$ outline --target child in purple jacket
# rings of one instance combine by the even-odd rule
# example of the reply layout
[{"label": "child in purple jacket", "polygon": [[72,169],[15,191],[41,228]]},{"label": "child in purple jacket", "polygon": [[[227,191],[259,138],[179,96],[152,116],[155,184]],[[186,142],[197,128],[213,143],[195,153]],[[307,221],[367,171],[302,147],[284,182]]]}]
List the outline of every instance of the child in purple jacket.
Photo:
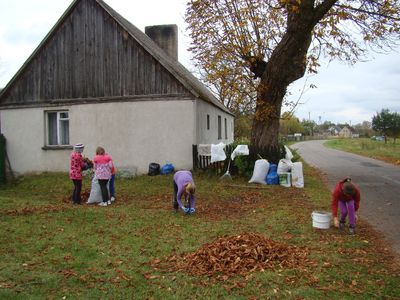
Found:
[{"label": "child in purple jacket", "polygon": [[[183,170],[184,171],[179,171],[175,173],[173,178],[174,194],[173,207],[177,213],[179,207],[187,214],[195,214],[195,186],[191,172]],[[189,201],[189,207],[186,207],[183,205],[181,199],[183,195],[185,199]]]}]

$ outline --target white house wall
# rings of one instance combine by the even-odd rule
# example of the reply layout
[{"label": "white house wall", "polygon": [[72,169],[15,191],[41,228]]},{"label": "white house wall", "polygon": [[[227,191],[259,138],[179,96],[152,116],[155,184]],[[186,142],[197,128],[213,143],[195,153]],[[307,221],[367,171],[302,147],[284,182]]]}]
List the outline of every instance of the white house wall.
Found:
[{"label": "white house wall", "polygon": [[[147,173],[149,164],[153,161],[162,165],[168,162],[173,163],[176,169],[192,169],[192,144],[196,143],[195,138],[195,101],[187,100],[185,101],[146,101],[90,104],[59,107],[46,110],[58,110],[67,109],[69,113],[69,122],[70,144],[82,143],[86,146],[83,155],[92,159],[97,146],[102,146],[112,156],[117,168],[136,167],[138,174]],[[20,173],[43,171],[68,171],[70,150],[45,150],[41,148],[45,145],[45,108],[28,108],[26,109],[8,109],[0,111],[2,133],[6,136],[7,150],[13,172]]]},{"label": "white house wall", "polygon": [[[195,144],[217,144],[221,142],[225,144],[231,144],[234,140],[234,117],[230,114],[216,108],[212,105],[205,101],[197,100],[197,112],[196,116],[197,120],[197,140]],[[222,134],[221,139],[218,139],[218,116],[221,116]],[[209,115],[210,121],[210,127],[211,128],[207,129],[207,115]],[[225,138],[225,119],[227,119],[227,138]]]}]

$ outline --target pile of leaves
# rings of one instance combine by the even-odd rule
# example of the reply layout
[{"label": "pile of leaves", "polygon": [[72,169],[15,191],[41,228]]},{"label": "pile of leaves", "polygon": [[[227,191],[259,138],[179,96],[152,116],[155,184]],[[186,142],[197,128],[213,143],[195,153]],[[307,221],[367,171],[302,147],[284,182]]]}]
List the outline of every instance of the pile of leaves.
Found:
[{"label": "pile of leaves", "polygon": [[[214,277],[224,280],[237,275],[245,276],[252,272],[268,269],[297,268],[305,263],[309,250],[293,246],[289,246],[269,239],[258,233],[244,233],[236,236],[226,236],[219,238],[211,243],[207,243],[195,252],[179,257],[173,256],[168,259],[169,263],[177,270],[183,271],[193,276],[205,276]],[[153,267],[159,266],[160,261],[152,261]]]}]

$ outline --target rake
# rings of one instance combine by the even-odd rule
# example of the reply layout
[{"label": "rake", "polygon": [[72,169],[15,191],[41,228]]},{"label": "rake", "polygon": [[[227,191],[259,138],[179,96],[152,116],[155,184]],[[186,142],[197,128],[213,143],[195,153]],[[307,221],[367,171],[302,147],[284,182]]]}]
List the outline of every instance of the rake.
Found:
[{"label": "rake", "polygon": [[229,171],[230,167],[231,159],[229,159],[227,170],[220,178],[220,180],[232,180],[232,178]]}]

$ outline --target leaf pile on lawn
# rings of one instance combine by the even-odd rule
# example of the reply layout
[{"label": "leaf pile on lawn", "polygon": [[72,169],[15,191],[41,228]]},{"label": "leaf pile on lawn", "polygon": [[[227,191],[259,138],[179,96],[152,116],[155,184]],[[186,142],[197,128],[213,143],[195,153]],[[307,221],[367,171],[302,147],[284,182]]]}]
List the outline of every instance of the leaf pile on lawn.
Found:
[{"label": "leaf pile on lawn", "polygon": [[[169,271],[179,270],[187,273],[193,276],[203,276],[214,277],[219,280],[226,280],[231,277],[238,275],[245,276],[252,272],[278,268],[297,268],[306,262],[309,252],[307,248],[303,248],[291,246],[276,242],[257,233],[244,233],[236,236],[225,236],[217,239],[213,242],[204,245],[194,253],[179,256],[181,257],[173,256],[168,258],[166,264],[169,265]],[[155,260],[150,263],[156,269],[163,268],[164,263],[159,260]]]}]

